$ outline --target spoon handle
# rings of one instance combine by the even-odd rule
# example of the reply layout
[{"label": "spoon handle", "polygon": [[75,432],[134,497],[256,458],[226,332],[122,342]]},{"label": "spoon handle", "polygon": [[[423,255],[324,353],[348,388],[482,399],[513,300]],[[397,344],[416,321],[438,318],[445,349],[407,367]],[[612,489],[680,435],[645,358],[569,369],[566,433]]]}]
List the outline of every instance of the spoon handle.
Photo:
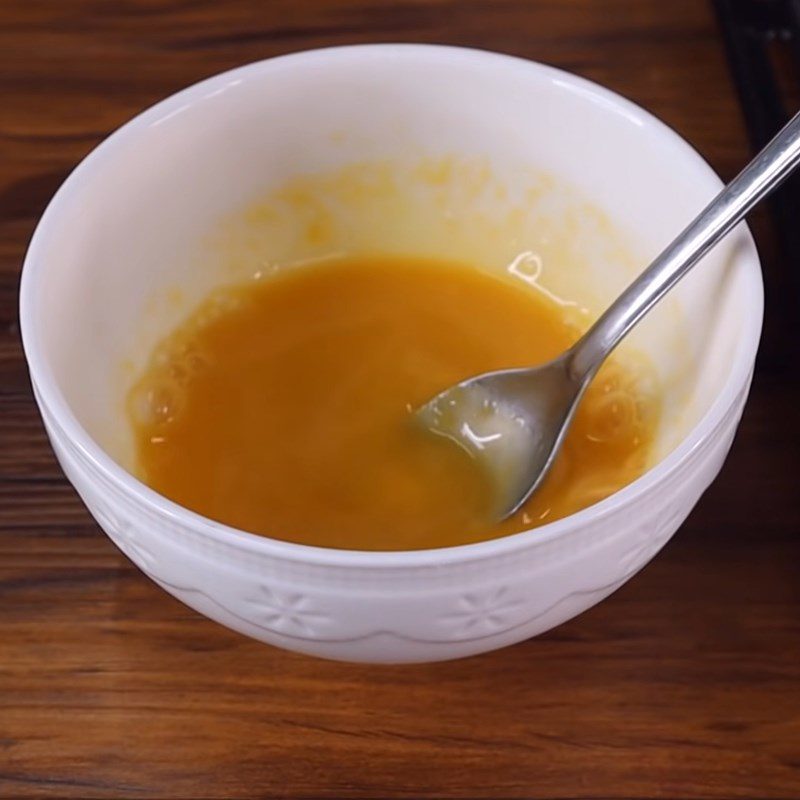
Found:
[{"label": "spoon handle", "polygon": [[704,209],[625,291],[621,294],[572,349],[569,364],[570,375],[579,382],[592,377],[606,357],[651,308],[723,237],[761,200],[778,187],[800,162],[800,113],[797,113],[775,137]]}]

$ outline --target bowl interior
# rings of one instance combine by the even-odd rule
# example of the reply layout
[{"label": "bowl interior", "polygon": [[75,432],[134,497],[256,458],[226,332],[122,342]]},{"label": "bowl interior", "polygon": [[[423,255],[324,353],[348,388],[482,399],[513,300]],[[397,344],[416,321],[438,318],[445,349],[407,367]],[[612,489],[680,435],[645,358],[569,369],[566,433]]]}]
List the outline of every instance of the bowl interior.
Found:
[{"label": "bowl interior", "polygon": [[[82,427],[123,466],[130,467],[131,449],[123,412],[124,393],[151,346],[213,286],[253,272],[267,264],[344,249],[432,253],[480,261],[488,269],[506,270],[520,252],[530,253],[524,268],[537,271],[540,285],[596,315],[720,188],[717,178],[687,145],[644,112],[597,87],[554,70],[510,58],[448,48],[409,46],[371,46],[320,51],[263,62],[200,83],[146,112],[109,139],[78,168],[55,198],[37,232],[26,266],[26,344],[39,390],[52,379]],[[656,455],[662,459],[697,425],[727,382],[761,315],[759,269],[747,234],[743,229],[710,255],[631,336],[628,351],[644,353],[656,369],[664,398],[664,415]],[[306,236],[308,217],[322,203],[334,220],[323,239]],[[274,194],[283,185],[311,192],[311,200]]]}]

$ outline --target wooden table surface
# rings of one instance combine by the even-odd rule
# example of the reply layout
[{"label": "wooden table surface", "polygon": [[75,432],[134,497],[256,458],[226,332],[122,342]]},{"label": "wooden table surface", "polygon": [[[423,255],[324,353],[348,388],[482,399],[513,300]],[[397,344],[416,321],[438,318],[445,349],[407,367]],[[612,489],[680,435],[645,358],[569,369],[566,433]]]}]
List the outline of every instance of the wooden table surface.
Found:
[{"label": "wooden table surface", "polygon": [[789,379],[790,349],[779,345],[780,334],[798,335],[786,314],[800,306],[782,284],[783,265],[764,218],[755,227],[769,272],[769,319],[752,396],[730,459],[689,520],[657,560],[602,605],[542,637],[496,653],[452,663],[409,667],[373,667],[328,663],[259,645],[203,619],[155,587],[125,559],[94,524],[55,464],[34,407],[19,343],[16,300],[20,264],[28,239],[48,199],[73,166],[108,133],[141,109],[187,84],[245,62],[308,47],[370,41],[426,41],[478,46],[549,62],[606,84],[656,113],[688,139],[728,179],[749,151],[712,9],[700,0],[404,0],[280,0],[257,2],[210,0],[3,0],[0,4],[0,647],[0,798],[254,798],[371,797],[688,798],[800,798],[800,523],[798,385]]}]

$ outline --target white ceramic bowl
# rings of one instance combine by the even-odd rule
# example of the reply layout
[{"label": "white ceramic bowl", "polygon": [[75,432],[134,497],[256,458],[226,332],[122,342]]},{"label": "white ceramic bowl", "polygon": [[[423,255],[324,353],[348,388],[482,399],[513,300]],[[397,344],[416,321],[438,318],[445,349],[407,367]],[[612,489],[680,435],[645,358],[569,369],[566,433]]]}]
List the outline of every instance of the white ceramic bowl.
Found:
[{"label": "white ceramic bowl", "polygon": [[[156,105],[117,131],[78,167],[55,196],[35,232],[24,266],[21,296],[22,333],[35,392],[52,444],[65,472],[105,532],[150,578],[191,607],[232,629],[280,647],[335,659],[380,662],[410,662],[456,658],[509,645],[552,628],[597,603],[638,571],[672,536],[719,470],[731,444],[748,391],[761,326],[762,288],[757,254],[744,226],[678,288],[672,301],[636,332],[638,344],[661,365],[667,410],[658,463],[635,483],[585,511],[529,532],[474,545],[417,552],[348,552],[295,545],[236,531],[185,510],[144,486],[110,456],[122,424],[110,382],[152,293],[167,283],[192,284],[180,257],[214,220],[263,187],[301,172],[323,169],[361,158],[384,158],[413,151],[488,156],[496,166],[541,165],[605,210],[628,236],[643,264],[720,188],[720,181],[691,147],[651,115],[602,87],[546,66],[490,53],[438,46],[376,45],[319,50],[256,63],[206,80]],[[631,268],[605,261],[591,278],[606,303],[631,276]]]}]

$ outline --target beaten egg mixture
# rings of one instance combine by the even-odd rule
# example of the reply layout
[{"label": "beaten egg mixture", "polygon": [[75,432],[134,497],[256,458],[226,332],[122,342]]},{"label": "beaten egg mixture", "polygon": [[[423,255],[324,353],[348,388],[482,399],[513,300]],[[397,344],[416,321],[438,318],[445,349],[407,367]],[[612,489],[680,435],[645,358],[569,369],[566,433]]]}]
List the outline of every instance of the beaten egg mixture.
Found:
[{"label": "beaten egg mixture", "polygon": [[558,460],[544,484],[516,515],[498,524],[492,517],[492,487],[480,464],[452,442],[432,435],[415,422],[413,411],[447,386],[487,370],[536,365],[556,356],[572,344],[579,334],[554,298],[520,282],[492,275],[465,264],[418,258],[367,256],[329,259],[315,264],[288,268],[263,280],[253,280],[215,292],[158,346],[127,400],[140,478],[163,495],[210,518],[247,531],[289,541],[334,548],[370,550],[405,550],[450,546],[500,537],[558,519],[595,503],[638,477],[647,468],[657,417],[655,400],[640,390],[636,374],[613,360],[603,368],[584,398]]}]

